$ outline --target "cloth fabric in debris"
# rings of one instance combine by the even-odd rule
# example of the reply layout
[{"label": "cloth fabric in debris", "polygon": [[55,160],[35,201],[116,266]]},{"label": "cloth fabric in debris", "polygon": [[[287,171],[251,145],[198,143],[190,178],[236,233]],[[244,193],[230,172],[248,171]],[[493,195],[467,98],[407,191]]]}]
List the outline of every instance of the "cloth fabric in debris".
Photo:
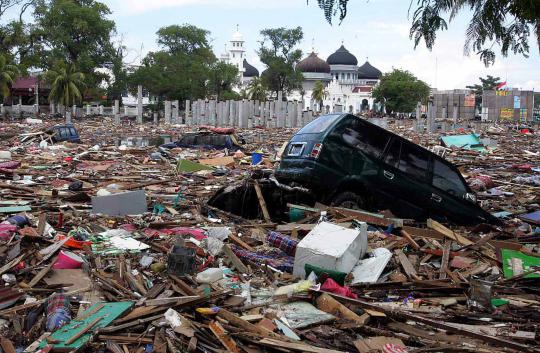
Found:
[{"label": "cloth fabric in debris", "polygon": [[259,264],[265,264],[275,268],[281,271],[292,273],[294,261],[294,257],[289,256],[282,251],[278,249],[274,249],[267,253],[263,253],[262,251],[256,252],[252,252],[245,250],[239,248],[239,247],[232,245],[231,247],[236,256],[237,256],[241,259],[249,260]]},{"label": "cloth fabric in debris", "polygon": [[277,232],[269,231],[266,240],[268,244],[272,246],[280,249],[288,255],[293,257],[295,254],[298,241],[289,238]]},{"label": "cloth fabric in debris", "polygon": [[69,304],[69,300],[64,294],[58,293],[54,293],[47,301],[47,316],[46,327],[48,331],[53,331],[63,326],[71,321],[71,317]]}]

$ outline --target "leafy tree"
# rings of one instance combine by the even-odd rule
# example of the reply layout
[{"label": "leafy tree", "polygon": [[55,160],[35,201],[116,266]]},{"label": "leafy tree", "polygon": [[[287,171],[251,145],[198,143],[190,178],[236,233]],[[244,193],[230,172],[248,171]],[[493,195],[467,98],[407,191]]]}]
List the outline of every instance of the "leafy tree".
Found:
[{"label": "leafy tree", "polygon": [[59,60],[74,64],[85,74],[86,81],[91,85],[98,85],[104,77],[95,73],[95,69],[112,62],[115,52],[111,40],[111,35],[115,33],[115,22],[106,18],[111,14],[110,9],[104,4],[94,0],[36,0],[34,15],[36,26],[35,32],[41,36],[45,50],[43,59],[49,67]]},{"label": "leafy tree", "polygon": [[122,104],[122,93],[128,89],[128,73],[126,69],[123,64],[123,52],[124,48],[121,44],[117,49],[112,65],[112,71],[113,77],[109,79],[107,89],[107,95],[109,99],[115,100],[119,100],[120,104]]},{"label": "leafy tree", "polygon": [[[465,53],[476,52],[486,65],[493,64],[496,56],[493,46],[498,45],[503,56],[507,56],[509,51],[527,57],[529,52],[529,39],[532,30],[536,38],[538,47],[540,50],[540,1],[536,0],[410,0],[410,10],[416,1],[416,6],[412,14],[412,25],[410,31],[410,38],[414,39],[415,47],[423,40],[429,49],[433,48],[437,33],[448,28],[448,24],[461,13],[471,11],[472,15],[466,31]],[[343,20],[347,14],[347,6],[350,0],[317,0],[329,23],[339,12],[339,19]]]},{"label": "leafy tree", "polygon": [[10,95],[10,89],[11,85],[15,79],[19,72],[18,68],[16,66],[9,64],[5,56],[0,55],[0,94],[3,98],[0,102],[2,101]]},{"label": "leafy tree", "polygon": [[263,81],[260,77],[253,77],[249,83],[247,89],[249,98],[252,100],[266,101],[267,99],[267,89]]},{"label": "leafy tree", "polygon": [[182,25],[173,25],[160,28],[157,33],[158,37],[157,43],[163,48],[172,54],[181,54],[203,56],[213,56],[208,39],[210,32],[189,24]]},{"label": "leafy tree", "polygon": [[481,96],[484,90],[493,90],[501,83],[500,81],[500,77],[494,77],[490,75],[489,75],[485,78],[479,77],[481,84],[476,84],[465,87],[472,90],[474,94]]},{"label": "leafy tree", "polygon": [[374,89],[372,94],[375,99],[380,102],[384,102],[386,109],[388,113],[402,112],[405,113],[412,112],[416,106],[417,102],[424,101],[429,97],[430,89],[426,83],[416,78],[413,74],[406,70],[394,69],[392,72],[386,73],[382,76],[379,84]]},{"label": "leafy tree", "polygon": [[302,51],[295,48],[301,41],[303,37],[303,33],[301,27],[290,29],[281,27],[273,29],[265,29],[260,32],[264,39],[260,43],[259,56],[262,62],[267,65],[268,69],[263,72],[262,78],[266,86],[277,95],[280,90],[288,93],[294,89],[300,88],[303,77],[301,72],[294,70],[295,66],[300,60],[302,56]]},{"label": "leafy tree", "polygon": [[51,84],[51,90],[49,96],[50,101],[63,105],[67,109],[82,100],[82,89],[84,86],[84,73],[77,71],[77,70],[74,64],[67,64],[60,61],[54,68],[46,72],[45,76]]},{"label": "leafy tree", "polygon": [[233,86],[239,82],[239,75],[238,70],[236,66],[221,61],[217,61],[210,67],[209,74],[209,92],[210,92],[216,95],[217,100],[221,100],[223,92],[231,92]]},{"label": "leafy tree", "polygon": [[216,59],[209,44],[209,32],[191,25],[184,25],[180,26],[170,26],[162,28],[157,32],[158,37],[157,41],[162,50],[148,53],[141,65],[130,77],[129,84],[131,92],[136,92],[136,85],[141,84],[154,96],[160,101],[164,99],[177,99],[182,102],[206,97],[207,91],[207,83],[210,79],[210,70]]},{"label": "leafy tree", "polygon": [[326,95],[324,84],[320,81],[316,81],[314,85],[314,87],[311,98],[316,101],[319,105],[319,111],[321,111],[323,106],[323,101]]}]

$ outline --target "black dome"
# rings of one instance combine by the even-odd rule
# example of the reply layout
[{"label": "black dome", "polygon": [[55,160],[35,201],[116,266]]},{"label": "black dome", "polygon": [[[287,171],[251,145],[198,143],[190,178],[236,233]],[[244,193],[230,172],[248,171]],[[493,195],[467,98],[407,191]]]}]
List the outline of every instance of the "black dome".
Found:
[{"label": "black dome", "polygon": [[330,65],[357,65],[358,61],[356,57],[352,54],[342,45],[339,49],[328,57],[327,62]]},{"label": "black dome", "polygon": [[328,63],[321,59],[313,51],[309,56],[298,63],[296,67],[298,71],[309,73],[330,73],[330,67]]},{"label": "black dome", "polygon": [[244,70],[243,77],[258,77],[259,75],[259,71],[253,66],[248,63],[246,59],[244,59],[243,62],[243,66]]},{"label": "black dome", "polygon": [[360,67],[359,66],[358,74],[358,78],[361,79],[378,79],[382,76],[382,72],[373,66],[367,61]]}]

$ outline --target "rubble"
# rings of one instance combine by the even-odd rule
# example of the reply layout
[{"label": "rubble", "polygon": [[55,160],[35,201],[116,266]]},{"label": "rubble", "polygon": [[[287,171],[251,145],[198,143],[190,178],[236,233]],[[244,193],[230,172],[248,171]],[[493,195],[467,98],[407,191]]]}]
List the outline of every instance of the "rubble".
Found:
[{"label": "rubble", "polygon": [[[270,175],[294,129],[249,129],[238,131],[245,141],[241,150],[179,147],[164,151],[159,147],[164,141],[136,146],[120,143],[128,137],[170,136],[174,140],[190,129],[177,125],[107,128],[108,119],[74,121],[82,143],[61,142],[41,144],[41,138],[24,138],[58,123],[51,120],[3,123],[2,133],[12,137],[0,140],[0,306],[0,352],[233,352],[538,352],[540,252],[540,187],[524,180],[540,176],[540,136],[504,125],[455,129],[458,135],[477,133],[480,139],[490,138],[498,146],[481,151],[447,144],[444,157],[456,165],[475,190],[484,209],[503,220],[502,225],[482,224],[459,226],[430,219],[423,221],[399,218],[386,210],[362,211],[315,203],[310,191],[300,185],[282,185]],[[440,134],[415,133],[410,121],[389,121],[388,129],[431,150],[441,144]],[[260,163],[252,163],[252,152],[262,159]]]}]

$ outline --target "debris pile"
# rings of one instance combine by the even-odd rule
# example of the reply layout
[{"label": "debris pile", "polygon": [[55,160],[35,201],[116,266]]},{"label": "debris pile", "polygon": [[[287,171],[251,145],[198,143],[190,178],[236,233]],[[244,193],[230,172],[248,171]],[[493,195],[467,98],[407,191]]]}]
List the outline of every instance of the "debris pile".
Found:
[{"label": "debris pile", "polygon": [[[540,136],[503,126],[473,135],[483,141],[484,150],[444,143],[445,157],[460,167],[485,209],[504,221],[501,226],[482,224],[460,228],[431,219],[424,222],[398,218],[387,211],[369,212],[315,203],[310,205],[265,192],[267,185],[280,183],[269,176],[293,130],[259,129],[236,131],[246,143],[215,150],[208,146],[160,148],[166,141],[135,146],[122,143],[131,129],[127,126],[116,131],[105,131],[102,122],[89,120],[75,124],[82,143],[27,140],[28,133],[46,130],[40,125],[6,124],[2,131],[19,131],[0,144],[0,352],[230,352],[539,352],[540,292],[540,188],[535,180],[540,176]],[[206,204],[217,190],[249,183],[251,194],[240,194],[236,213]],[[442,144],[439,134],[416,134],[408,125],[390,123],[391,130],[434,151]],[[183,126],[144,127],[139,136],[168,135],[172,142],[188,131]],[[305,196],[309,190],[288,186]],[[211,133],[234,134],[230,130]]]}]

